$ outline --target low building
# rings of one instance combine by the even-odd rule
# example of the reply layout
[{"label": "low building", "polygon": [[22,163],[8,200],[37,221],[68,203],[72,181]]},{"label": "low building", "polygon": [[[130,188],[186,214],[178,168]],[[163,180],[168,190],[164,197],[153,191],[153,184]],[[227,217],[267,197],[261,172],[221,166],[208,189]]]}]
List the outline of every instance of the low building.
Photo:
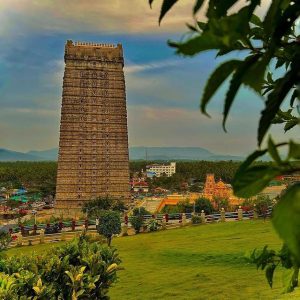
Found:
[{"label": "low building", "polygon": [[147,193],[149,191],[149,187],[147,182],[143,181],[134,181],[134,180],[130,182],[131,190],[131,191],[136,192],[140,192]]},{"label": "low building", "polygon": [[163,175],[164,174],[168,177],[169,177],[176,173],[176,162],[172,162],[169,164],[153,164],[149,165],[146,167],[147,177],[151,178],[155,176],[155,177],[159,177]]}]

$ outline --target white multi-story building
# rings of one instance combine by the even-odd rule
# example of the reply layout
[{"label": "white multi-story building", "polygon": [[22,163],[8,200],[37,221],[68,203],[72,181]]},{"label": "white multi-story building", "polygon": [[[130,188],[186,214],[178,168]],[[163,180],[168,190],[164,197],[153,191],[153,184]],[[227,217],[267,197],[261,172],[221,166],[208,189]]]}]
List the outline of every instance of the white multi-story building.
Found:
[{"label": "white multi-story building", "polygon": [[155,177],[153,176],[159,177],[164,174],[168,177],[169,177],[176,173],[176,162],[172,162],[169,164],[155,164],[149,165],[146,167],[147,177]]}]

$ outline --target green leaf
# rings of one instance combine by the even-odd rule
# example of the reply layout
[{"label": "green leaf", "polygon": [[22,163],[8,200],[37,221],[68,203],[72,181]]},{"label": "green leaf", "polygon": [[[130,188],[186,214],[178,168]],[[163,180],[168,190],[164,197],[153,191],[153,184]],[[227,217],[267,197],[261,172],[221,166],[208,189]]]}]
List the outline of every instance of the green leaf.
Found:
[{"label": "green leaf", "polygon": [[183,43],[175,43],[171,41],[168,41],[169,46],[178,48],[177,49],[177,54],[182,54],[192,56],[199,53],[200,52],[213,49],[217,49],[222,48],[223,44],[219,37],[217,37],[213,35],[208,32],[203,32],[201,35],[190,39]]},{"label": "green leaf", "polygon": [[186,23],[186,26],[192,31],[197,32],[198,31],[195,26],[192,25],[188,23]]},{"label": "green leaf", "polygon": [[260,145],[263,139],[279,109],[286,96],[291,89],[298,80],[298,72],[300,68],[300,57],[297,56],[291,66],[291,70],[283,77],[278,80],[273,90],[269,95],[265,105],[265,109],[262,111],[261,116],[259,123],[258,134],[258,144]]},{"label": "green leaf", "polygon": [[247,157],[245,161],[241,164],[236,173],[236,177],[237,176],[242,173],[258,158],[266,154],[267,150],[267,149],[263,150],[257,150],[252,153],[252,154]]},{"label": "green leaf", "polygon": [[287,269],[283,269],[283,287],[284,285],[283,293],[291,293],[294,289],[294,288],[298,286],[298,282],[299,268],[295,266],[294,267]]},{"label": "green leaf", "polygon": [[255,195],[263,190],[269,183],[272,180],[277,176],[281,174],[281,171],[277,168],[271,166],[263,165],[258,166],[253,166],[243,170],[243,171],[236,174],[233,181],[233,188],[235,195],[239,197],[243,197],[247,198]]},{"label": "green leaf", "polygon": [[198,21],[197,22],[198,27],[203,31],[204,30],[205,30],[207,23]]},{"label": "green leaf", "polygon": [[284,127],[284,131],[286,132],[296,126],[296,125],[300,124],[300,120],[296,118],[293,119],[288,121],[287,121]]},{"label": "green leaf", "polygon": [[227,10],[237,2],[239,1],[237,0],[229,0],[223,1],[225,0],[210,0],[209,2],[209,6],[207,12],[207,17],[210,18],[219,18],[223,16],[226,16],[227,12]]},{"label": "green leaf", "polygon": [[277,58],[276,66],[275,67],[276,69],[284,65],[286,61],[284,60],[286,59],[281,58]]},{"label": "green leaf", "polygon": [[285,123],[285,119],[284,121],[281,117],[277,116],[274,116],[276,117],[272,120],[272,124],[280,124]]},{"label": "green leaf", "polygon": [[259,27],[263,26],[262,25],[262,22],[258,16],[254,14],[251,16],[250,22],[255,25]]},{"label": "green leaf", "polygon": [[160,25],[161,21],[166,14],[178,0],[164,0],[162,4],[161,10],[159,18],[159,23]]},{"label": "green leaf", "polygon": [[273,213],[273,217],[272,221],[275,228],[281,238],[282,238],[297,261],[300,265],[300,183],[295,183],[297,184],[292,185],[281,198],[279,202],[276,206]]},{"label": "green leaf", "polygon": [[280,108],[277,113],[277,115],[285,120],[287,120],[287,121],[292,119],[293,117],[291,113],[293,109],[290,109],[286,111],[282,111]]},{"label": "green leaf", "polygon": [[223,116],[224,114],[223,121],[223,127],[226,132],[225,126],[226,120],[230,109],[238,90],[243,82],[243,77],[244,75],[253,64],[258,60],[260,56],[258,55],[254,55],[246,58],[244,62],[238,67],[232,78],[228,91],[226,95],[224,109]]},{"label": "green leaf", "polygon": [[[243,83],[248,86],[252,88],[252,89],[260,94],[261,92],[262,86],[264,82],[264,77],[267,66],[269,63],[272,57],[272,53],[268,51],[254,63],[251,65],[245,74],[243,78]],[[255,76],[252,75],[255,74]]]},{"label": "green leaf", "polygon": [[237,14],[233,14],[229,16],[218,19],[210,19],[201,35],[191,38],[179,43],[169,42],[169,45],[177,48],[177,53],[180,54],[192,56],[199,53],[203,51],[214,49],[222,49],[222,51],[237,49],[241,49],[241,45],[237,41],[245,39],[245,35],[250,31],[250,29],[248,21],[249,7],[245,7]]},{"label": "green leaf", "polygon": [[295,143],[292,141],[290,141],[289,144],[289,151],[288,158],[300,159],[300,144],[296,143]]},{"label": "green leaf", "polygon": [[277,162],[277,164],[280,164],[282,161],[277,150],[275,145],[271,137],[271,135],[268,140],[268,151],[275,162]]},{"label": "green leaf", "polygon": [[236,60],[230,60],[218,66],[211,75],[206,84],[203,95],[201,101],[201,111],[206,114],[206,106],[209,101],[214,94],[221,85],[234,70],[238,67],[241,62],[242,61]]},{"label": "green leaf", "polygon": [[281,0],[273,0],[268,10],[265,18],[263,23],[263,27],[265,31],[266,36],[270,37],[274,29],[274,24],[277,24],[277,22],[280,16],[281,10],[280,11],[280,6]]},{"label": "green leaf", "polygon": [[270,83],[274,83],[274,80],[272,78],[272,73],[268,72],[267,77],[268,82]]},{"label": "green leaf", "polygon": [[294,90],[294,91],[291,97],[290,101],[290,105],[292,108],[297,97],[299,100],[299,95],[298,90]]},{"label": "green leaf", "polygon": [[204,0],[196,0],[193,10],[193,14],[196,14],[203,4],[204,2]]},{"label": "green leaf", "polygon": [[278,21],[276,22],[275,23],[273,19],[274,32],[272,37],[271,37],[273,41],[277,42],[275,43],[280,43],[283,36],[289,33],[290,32],[295,21],[299,18],[300,12],[300,5],[299,1],[294,1],[294,5],[290,5],[290,1],[286,1],[286,9],[284,9],[283,13],[279,17]]},{"label": "green leaf", "polygon": [[269,284],[272,289],[273,281],[273,277],[275,269],[276,269],[276,265],[274,264],[270,264],[272,265],[268,265],[268,267],[266,269],[266,277]]}]

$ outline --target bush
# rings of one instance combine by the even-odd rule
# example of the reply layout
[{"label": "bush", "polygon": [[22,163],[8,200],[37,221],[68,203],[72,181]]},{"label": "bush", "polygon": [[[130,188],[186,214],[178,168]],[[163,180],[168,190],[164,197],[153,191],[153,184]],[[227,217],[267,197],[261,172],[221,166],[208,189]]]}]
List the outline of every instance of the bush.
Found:
[{"label": "bush", "polygon": [[116,279],[116,273],[119,268],[120,260],[117,255],[115,249],[95,243],[89,243],[84,236],[60,247],[55,248],[41,256],[32,255],[31,257],[25,256],[17,256],[0,259],[0,299],[50,299],[108,299],[107,293],[110,286]]},{"label": "bush", "polygon": [[0,231],[0,251],[1,251],[7,248],[10,242],[11,242],[11,238],[10,234],[4,231]]},{"label": "bush", "polygon": [[136,234],[140,232],[141,227],[144,225],[144,221],[142,216],[132,216],[130,219],[130,223],[131,223],[134,229]]},{"label": "bush", "polygon": [[213,207],[213,206],[209,199],[203,198],[198,198],[195,202],[195,211],[200,213],[203,209],[205,213],[206,214],[212,214],[214,210]]},{"label": "bush", "polygon": [[196,215],[193,215],[191,219],[193,225],[194,224],[198,224],[202,223],[201,217]]},{"label": "bush", "polygon": [[157,220],[153,219],[152,219],[148,222],[147,227],[150,232],[151,232],[159,230],[159,229],[161,226],[161,225]]}]

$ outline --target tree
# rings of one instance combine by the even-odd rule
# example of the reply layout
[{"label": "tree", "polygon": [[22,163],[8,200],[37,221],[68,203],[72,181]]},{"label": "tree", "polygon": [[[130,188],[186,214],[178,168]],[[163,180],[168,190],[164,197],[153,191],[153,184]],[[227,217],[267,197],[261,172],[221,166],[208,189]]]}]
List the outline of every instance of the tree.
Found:
[{"label": "tree", "polygon": [[112,236],[115,234],[119,234],[121,231],[121,223],[120,216],[119,212],[113,211],[103,211],[101,214],[99,221],[98,232],[106,237],[108,246],[112,245],[111,244]]},{"label": "tree", "polygon": [[[241,86],[249,87],[264,100],[265,106],[261,113],[258,128],[257,140],[259,149],[250,154],[237,171],[232,182],[234,193],[238,196],[247,198],[255,195],[263,190],[275,176],[300,172],[300,144],[293,140],[276,144],[270,136],[266,148],[260,148],[272,124],[284,124],[284,131],[290,130],[300,124],[299,111],[300,93],[299,89],[300,75],[300,37],[295,29],[297,21],[300,15],[300,2],[293,0],[272,0],[263,20],[254,14],[255,9],[260,5],[261,0],[249,0],[233,12],[228,12],[239,0],[209,0],[206,13],[207,20],[203,22],[196,20],[196,14],[202,7],[205,1],[201,0],[194,0],[193,13],[195,20],[195,24],[187,24],[190,33],[178,42],[169,41],[169,45],[175,48],[177,53],[186,56],[193,56],[208,50],[216,50],[218,56],[234,57],[237,52],[243,52],[244,59],[231,59],[224,62],[215,69],[207,81],[200,104],[201,112],[207,115],[207,105],[223,82],[230,78],[229,87],[224,99],[223,122],[223,127],[226,132],[226,121],[237,94]],[[300,182],[290,186],[281,198],[274,211],[273,224],[279,235],[284,241],[292,258],[292,267],[295,271],[292,276],[291,281],[295,287],[298,281],[293,279],[298,278],[300,261],[300,212],[299,208],[300,190]],[[179,0],[163,0],[159,20],[159,24],[170,9],[176,4]],[[255,161],[267,153],[272,157],[272,163],[265,165],[255,163]],[[281,157],[278,149],[284,147],[288,148],[286,158]],[[272,279],[275,270],[271,268],[266,270]],[[150,7],[154,0],[149,0]]]},{"label": "tree", "polygon": [[256,209],[258,213],[258,214],[262,215],[266,214],[267,211],[269,207],[273,205],[273,203],[269,196],[259,195],[253,200],[253,204],[254,204]]},{"label": "tree", "polygon": [[114,198],[107,196],[103,197],[98,197],[89,201],[83,204],[82,211],[88,215],[88,217],[99,217],[102,213],[102,211],[112,210],[121,212],[125,210],[126,208],[123,201],[122,200],[118,198]]},{"label": "tree", "polygon": [[214,210],[212,205],[210,201],[211,200],[209,200],[205,198],[198,198],[195,202],[195,211],[198,212],[202,212],[200,211],[204,210],[205,214],[212,214],[212,213]]},{"label": "tree", "polygon": [[133,216],[141,216],[146,215],[150,215],[152,214],[148,211],[147,211],[145,207],[137,207],[133,209]]}]

